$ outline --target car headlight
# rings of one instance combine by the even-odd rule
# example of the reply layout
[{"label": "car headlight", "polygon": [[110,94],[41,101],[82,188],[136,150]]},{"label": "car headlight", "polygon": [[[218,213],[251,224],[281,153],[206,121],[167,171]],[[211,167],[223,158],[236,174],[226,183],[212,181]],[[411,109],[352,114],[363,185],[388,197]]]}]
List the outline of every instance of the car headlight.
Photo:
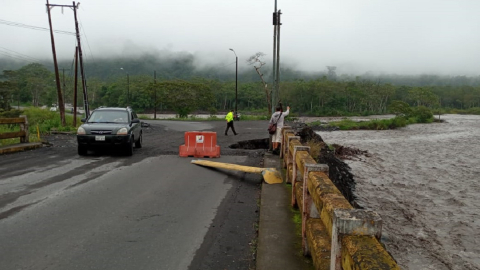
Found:
[{"label": "car headlight", "polygon": [[79,127],[77,131],[77,135],[85,135],[86,133],[85,129],[83,127]]},{"label": "car headlight", "polygon": [[125,128],[122,128],[117,131],[117,135],[127,135],[128,133],[128,132],[127,128],[123,127]]}]

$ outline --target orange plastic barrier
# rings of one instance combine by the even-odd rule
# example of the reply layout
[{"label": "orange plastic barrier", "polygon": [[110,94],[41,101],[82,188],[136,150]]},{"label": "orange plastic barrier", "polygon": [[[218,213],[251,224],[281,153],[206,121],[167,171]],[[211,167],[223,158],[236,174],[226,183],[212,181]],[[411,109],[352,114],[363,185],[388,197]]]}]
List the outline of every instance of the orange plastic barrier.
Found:
[{"label": "orange plastic barrier", "polygon": [[217,136],[216,132],[204,131],[203,132],[197,131],[191,131],[189,132],[185,132],[185,144],[179,147],[179,155],[182,157],[212,157],[220,157],[220,146],[217,145]]}]

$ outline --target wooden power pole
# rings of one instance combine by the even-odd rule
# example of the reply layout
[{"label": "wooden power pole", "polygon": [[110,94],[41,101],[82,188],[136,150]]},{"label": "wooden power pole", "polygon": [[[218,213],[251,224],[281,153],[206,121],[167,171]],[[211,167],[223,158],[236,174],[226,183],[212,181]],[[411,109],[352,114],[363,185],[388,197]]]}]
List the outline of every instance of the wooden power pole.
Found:
[{"label": "wooden power pole", "polygon": [[75,69],[74,82],[74,100],[73,104],[74,108],[73,117],[74,117],[73,122],[73,126],[76,127],[77,123],[77,93],[78,75],[78,46],[76,46],[75,57],[75,66],[74,71]]},{"label": "wooden power pole", "polygon": [[60,115],[62,126],[66,126],[65,115],[65,110],[62,92],[61,89],[59,74],[58,66],[57,62],[55,45],[51,18],[50,10],[52,5],[50,5],[48,0],[46,2],[49,23],[50,29],[51,41],[52,47],[52,51],[54,63],[55,75],[56,80],[55,78],[57,88],[58,104],[60,112]]},{"label": "wooden power pole", "polygon": [[[61,93],[59,80],[58,69],[56,62],[56,58],[54,45],[53,40],[53,33],[51,25],[50,14],[50,7],[65,7],[72,8],[74,12],[75,26],[76,32],[77,42],[80,64],[80,70],[82,78],[82,84],[84,99],[85,116],[88,118],[90,111],[89,112],[88,96],[84,68],[83,62],[83,58],[81,46],[79,29],[78,24],[76,11],[78,7],[73,0],[73,5],[63,5],[49,4],[47,0],[47,6],[49,14],[50,27],[51,31],[53,52],[54,56],[55,68],[57,79],[56,78],[59,95],[59,102],[63,104],[63,98],[61,98]],[[63,110],[64,112],[64,106],[62,105]]]},{"label": "wooden power pole", "polygon": [[73,1],[73,7],[75,22],[76,33],[78,46],[79,59],[81,76],[82,76],[82,84],[84,100],[85,117],[88,118],[90,114],[88,99],[87,87],[83,62],[83,56],[81,46],[80,35],[77,18],[77,14],[76,11],[78,7],[79,6],[75,4],[75,1]]}]

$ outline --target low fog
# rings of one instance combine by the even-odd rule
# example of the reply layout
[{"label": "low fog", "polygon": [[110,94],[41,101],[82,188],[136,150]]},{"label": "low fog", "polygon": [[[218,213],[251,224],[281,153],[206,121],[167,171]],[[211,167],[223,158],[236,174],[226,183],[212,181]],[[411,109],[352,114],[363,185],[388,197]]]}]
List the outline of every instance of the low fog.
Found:
[{"label": "low fog", "polygon": [[[294,2],[278,0],[278,9],[282,9],[281,44],[281,64],[285,67],[306,72],[324,72],[327,66],[337,66],[337,74],[397,74],[404,75],[425,74],[478,76],[480,68],[480,37],[478,33],[480,1],[467,0],[451,1],[444,0],[398,1],[367,0],[325,1],[303,0]],[[135,1],[83,0],[77,12],[81,29],[82,46],[86,63],[91,65],[106,59],[127,58],[135,59],[147,54],[167,59],[192,55],[195,66],[200,69],[215,67],[235,68],[235,55],[228,48],[233,48],[238,56],[240,70],[248,70],[252,68],[245,61],[256,52],[265,52],[266,69],[271,66],[273,41],[272,13],[275,1],[261,1],[255,0],[235,1],[215,0],[199,1],[185,0],[165,1],[141,0]],[[38,60],[53,62],[49,31],[34,30],[26,25],[49,29],[45,2],[29,0],[3,0],[0,12],[0,33],[2,40],[0,47],[0,61],[13,60],[26,63]],[[55,40],[58,59],[69,62],[73,58],[76,41],[73,35],[55,33]],[[51,9],[53,29],[74,32],[73,10],[56,7]],[[51,4],[72,5],[72,1],[62,0],[50,0]]]}]

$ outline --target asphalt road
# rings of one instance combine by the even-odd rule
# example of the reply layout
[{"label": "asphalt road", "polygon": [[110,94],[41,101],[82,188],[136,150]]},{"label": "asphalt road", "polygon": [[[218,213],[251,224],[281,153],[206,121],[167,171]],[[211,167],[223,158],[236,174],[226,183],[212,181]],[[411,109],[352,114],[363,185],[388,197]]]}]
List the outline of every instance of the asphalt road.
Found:
[{"label": "asphalt road", "polygon": [[[0,269],[221,269],[253,269],[258,217],[258,205],[261,176],[205,168],[190,164],[191,158],[178,158],[178,146],[183,143],[183,132],[189,130],[211,130],[223,135],[224,122],[190,122],[150,121],[151,127],[145,129],[144,148],[135,149],[133,157],[126,157],[107,151],[81,157],[76,154],[75,136],[52,136],[48,138],[53,147],[21,153],[0,156]],[[227,146],[241,140],[265,138],[264,122],[238,122],[236,126],[239,136],[219,136],[219,144],[222,148],[222,157],[215,161],[260,166],[263,150],[230,150]]]}]

